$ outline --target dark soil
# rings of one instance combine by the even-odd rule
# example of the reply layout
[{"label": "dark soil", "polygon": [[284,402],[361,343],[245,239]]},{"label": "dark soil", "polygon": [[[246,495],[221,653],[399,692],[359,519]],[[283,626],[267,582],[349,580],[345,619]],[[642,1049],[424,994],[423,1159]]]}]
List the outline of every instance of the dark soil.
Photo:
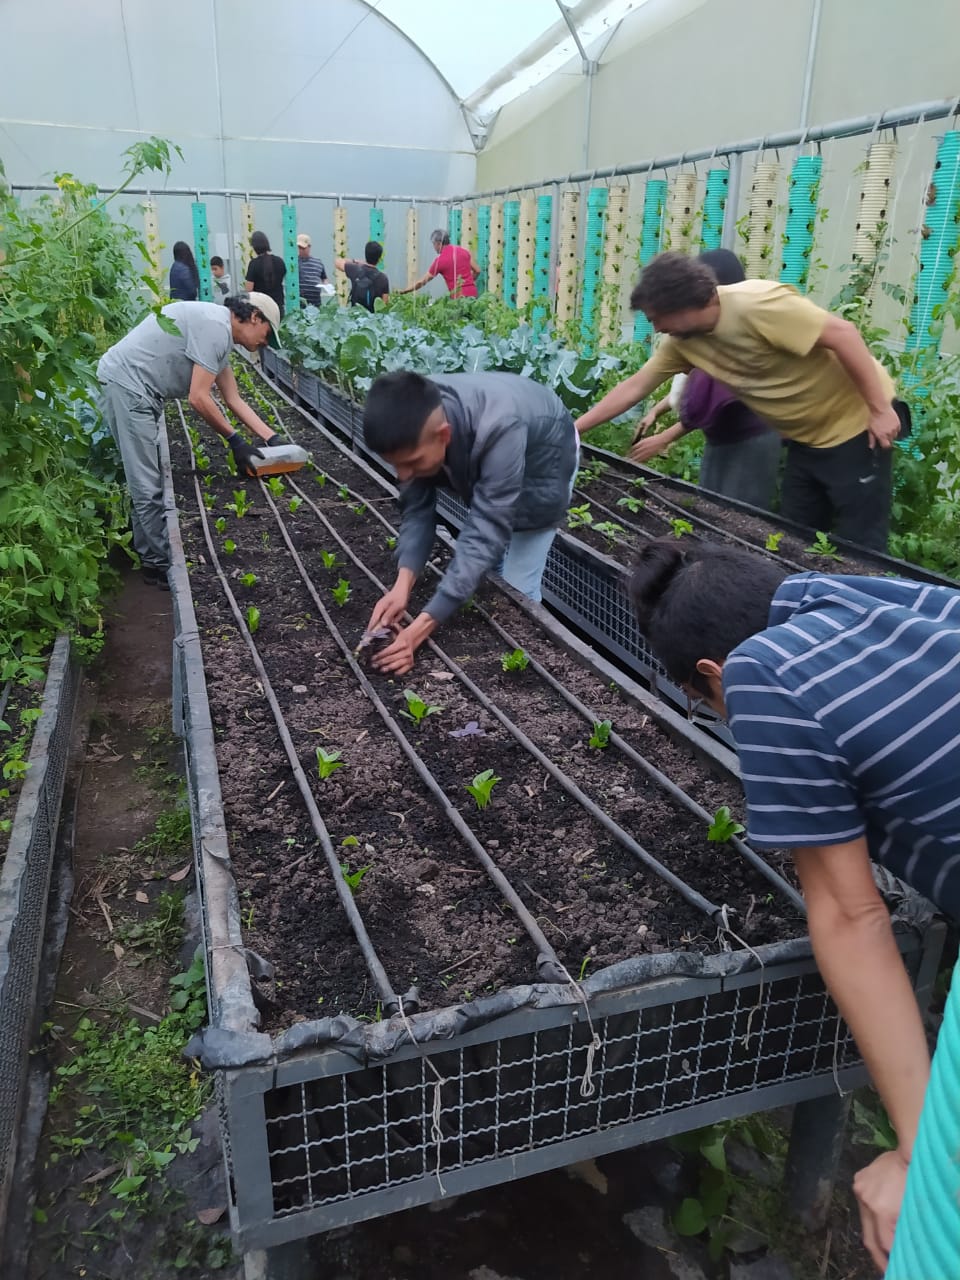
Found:
[{"label": "dark soil", "polygon": [[[231,538],[237,550],[220,558],[242,609],[260,609],[257,646],[336,853],[352,872],[367,867],[354,899],[394,991],[418,986],[424,1007],[435,1007],[536,978],[536,947],[364,696],[294,564],[258,483],[243,485],[255,507],[241,520],[225,509],[238,482],[213,464],[211,520],[227,519],[216,546]],[[641,952],[716,947],[716,925],[623,848],[432,654],[424,650],[412,675],[394,682],[369,673],[373,685],[454,805],[509,879],[569,969],[598,968]],[[177,425],[170,435],[182,525],[204,644],[232,854],[249,944],[278,966],[266,1021],[271,1026],[341,1010],[375,1017],[379,999],[347,922],[246,648],[208,558],[184,435]],[[499,669],[503,645],[477,611],[460,613],[440,634],[445,650],[584,791],[657,858],[715,905],[728,904],[737,914],[738,932],[753,944],[798,934],[803,923],[767,881],[734,854],[707,844],[702,822],[681,810],[611,747],[602,753],[586,747],[591,727],[529,670],[516,679]],[[622,733],[712,811],[719,803],[738,804],[735,786],[711,779],[697,760],[560,651],[514,605],[495,593],[486,598],[517,639]],[[374,573],[393,580],[389,533],[369,508],[385,506],[374,482],[315,433],[308,440],[315,462],[333,478],[318,486],[308,471],[293,479]],[[291,513],[294,485],[287,481],[278,506],[334,625],[353,649],[379,594],[306,502]],[[500,777],[488,810],[478,813],[463,786],[488,767]],[[417,726],[402,718],[406,687],[442,710]],[[321,782],[315,764],[316,746],[342,751],[346,766]],[[450,731],[477,720],[484,735],[455,740]],[[341,577],[350,583],[350,599],[338,606],[331,592]],[[319,551],[336,551],[340,564],[327,571]],[[364,506],[338,490],[343,482],[368,500]],[[238,579],[250,571],[258,580],[247,588]]]}]

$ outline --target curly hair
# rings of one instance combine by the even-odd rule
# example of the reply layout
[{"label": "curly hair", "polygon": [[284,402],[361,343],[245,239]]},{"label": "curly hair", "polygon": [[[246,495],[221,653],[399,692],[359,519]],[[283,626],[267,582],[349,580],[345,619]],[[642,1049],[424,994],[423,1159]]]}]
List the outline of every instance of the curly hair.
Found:
[{"label": "curly hair", "polygon": [[223,299],[222,305],[235,316],[240,323],[256,318],[267,319],[253,303],[249,302],[245,296],[230,296]]},{"label": "curly hair", "polygon": [[648,315],[662,316],[681,311],[705,308],[715,298],[717,286],[716,276],[707,265],[676,252],[665,252],[652,259],[643,271],[632,292],[630,301],[632,309],[641,311]]}]

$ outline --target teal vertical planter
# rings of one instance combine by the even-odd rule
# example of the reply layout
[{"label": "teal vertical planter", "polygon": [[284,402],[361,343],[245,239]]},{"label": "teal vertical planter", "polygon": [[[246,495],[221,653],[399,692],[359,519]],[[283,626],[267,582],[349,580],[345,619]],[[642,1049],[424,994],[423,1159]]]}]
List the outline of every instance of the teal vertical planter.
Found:
[{"label": "teal vertical planter", "polygon": [[448,232],[451,244],[459,245],[461,241],[462,223],[462,209],[459,207],[450,207],[448,215]]},{"label": "teal vertical planter", "polygon": [[591,354],[596,340],[602,272],[605,217],[609,196],[608,187],[594,187],[588,192],[584,252],[584,264],[581,303],[581,339],[585,354]]},{"label": "teal vertical planter", "polygon": [[478,238],[477,260],[481,270],[477,282],[478,293],[485,293],[487,286],[487,274],[489,263],[490,235],[490,204],[480,204],[477,210]]},{"label": "teal vertical planter", "polygon": [[375,207],[369,210],[369,240],[374,241],[382,245],[384,244],[384,217],[383,210]]},{"label": "teal vertical planter", "polygon": [[300,307],[299,271],[297,244],[297,220],[295,207],[291,204],[285,204],[281,207],[283,239],[283,256],[286,268],[284,280],[284,294],[286,310],[291,311]]},{"label": "teal vertical planter", "polygon": [[809,270],[816,222],[822,167],[822,156],[798,156],[791,172],[789,188],[789,203],[784,232],[780,280],[806,293],[809,280]]},{"label": "teal vertical planter", "polygon": [[960,1091],[960,963],[955,970],[933,1062],[931,1075],[909,1171],[906,1190],[885,1280],[953,1280],[960,1275]]},{"label": "teal vertical planter", "polygon": [[[644,196],[639,259],[641,267],[660,252],[662,236],[663,217],[666,202],[668,185],[666,179],[649,179],[646,184]],[[641,312],[636,312],[634,320],[634,340],[649,350],[652,336],[652,327]]]},{"label": "teal vertical planter", "polygon": [[704,251],[720,248],[729,181],[729,169],[725,168],[711,169],[707,173],[702,217],[701,246]]},{"label": "teal vertical planter", "polygon": [[519,215],[520,205],[518,200],[504,202],[503,208],[504,218],[503,281],[503,301],[512,307],[516,307],[516,298],[519,244]]},{"label": "teal vertical planter", "polygon": [[194,252],[199,278],[198,300],[208,302],[213,300],[212,282],[209,258],[209,236],[205,202],[193,202],[191,207],[194,244]]}]

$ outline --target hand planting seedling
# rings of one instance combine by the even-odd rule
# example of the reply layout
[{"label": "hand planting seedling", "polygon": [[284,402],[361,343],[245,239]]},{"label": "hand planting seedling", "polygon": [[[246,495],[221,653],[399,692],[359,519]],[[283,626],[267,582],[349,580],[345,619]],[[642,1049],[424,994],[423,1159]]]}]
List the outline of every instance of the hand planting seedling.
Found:
[{"label": "hand planting seedling", "polygon": [[321,781],[330,777],[336,770],[345,766],[346,762],[340,759],[341,754],[339,750],[328,752],[321,747],[316,747],[316,757],[318,777]]},{"label": "hand planting seedling", "polygon": [[617,501],[617,505],[625,508],[634,514],[638,513],[645,505],[645,500],[630,495],[619,498]]},{"label": "hand planting seedling", "polygon": [[251,500],[247,497],[244,489],[233,491],[234,502],[227,504],[227,509],[235,513],[238,518],[243,518],[253,505]]},{"label": "hand planting seedling", "polygon": [[465,784],[465,789],[473,796],[478,810],[482,810],[489,806],[493,787],[503,779],[494,774],[493,769],[488,769],[474,776],[471,784]]},{"label": "hand planting seedling", "polygon": [[691,523],[681,518],[677,518],[670,521],[671,527],[674,537],[679,539],[685,534],[693,534],[693,527]]},{"label": "hand planting seedling", "polygon": [[572,529],[588,526],[593,524],[593,519],[590,504],[582,504],[582,505],[570,508],[567,513],[568,519],[568,527]]},{"label": "hand planting seedling", "polygon": [[248,628],[251,634],[255,634],[259,627],[260,619],[260,610],[255,606],[250,605],[246,612],[246,619]]},{"label": "hand planting seedling", "polygon": [[349,600],[352,594],[352,590],[349,581],[341,577],[338,581],[337,586],[331,589],[331,593],[335,602],[339,607],[343,607]]},{"label": "hand planting seedling", "polygon": [[593,730],[588,745],[592,748],[600,750],[605,749],[609,744],[612,722],[608,720],[593,723]]},{"label": "hand planting seedling", "polygon": [[401,710],[400,714],[418,724],[426,718],[443,710],[442,706],[429,704],[422,699],[412,690],[407,689],[402,692],[407,704],[407,710]]},{"label": "hand planting seedling", "polygon": [[359,657],[361,653],[373,644],[377,642],[383,642],[392,639],[393,635],[392,629],[388,627],[381,627],[374,630],[375,631],[364,632],[359,643],[353,653],[355,659]]},{"label": "hand planting seedling", "polygon": [[285,491],[285,487],[282,480],[277,476],[271,476],[267,481],[267,486],[273,497],[278,498],[282,496]]},{"label": "hand planting seedling", "polygon": [[351,894],[356,894],[366,873],[370,870],[370,866],[366,865],[352,872],[350,870],[349,863],[341,863],[340,865],[344,880],[350,890]]},{"label": "hand planting seedling", "polygon": [[237,549],[237,545],[232,539],[226,539],[223,544],[222,548],[225,555],[233,555]]},{"label": "hand planting seedling", "polygon": [[302,505],[303,499],[298,496],[294,496],[289,501],[289,510],[291,514],[296,514],[296,513]]},{"label": "hand planting seedling", "polygon": [[501,656],[501,667],[504,672],[521,672],[527,669],[529,662],[529,657],[523,649],[517,648],[510,652],[506,653]]},{"label": "hand planting seedling", "polygon": [[830,558],[840,561],[841,559],[836,546],[829,539],[827,533],[817,530],[814,543],[805,549],[808,553],[821,556],[825,558]]},{"label": "hand planting seedling", "polygon": [[734,819],[728,806],[721,806],[716,812],[708,829],[708,841],[716,843],[727,843],[732,837],[742,834],[746,828]]},{"label": "hand planting seedling", "polygon": [[338,561],[336,553],[324,550],[320,550],[319,554],[324,567],[329,570],[337,567]]},{"label": "hand planting seedling", "polygon": [[215,529],[218,534],[224,534],[226,527],[226,520],[224,517],[220,517],[215,520],[214,525]]},{"label": "hand planting seedling", "polygon": [[252,587],[258,580],[257,575],[252,572],[246,572],[240,576],[239,582],[245,587]]},{"label": "hand planting seedling", "polygon": [[765,550],[772,552],[778,552],[780,543],[784,535],[783,532],[775,532],[768,535],[765,542]]}]

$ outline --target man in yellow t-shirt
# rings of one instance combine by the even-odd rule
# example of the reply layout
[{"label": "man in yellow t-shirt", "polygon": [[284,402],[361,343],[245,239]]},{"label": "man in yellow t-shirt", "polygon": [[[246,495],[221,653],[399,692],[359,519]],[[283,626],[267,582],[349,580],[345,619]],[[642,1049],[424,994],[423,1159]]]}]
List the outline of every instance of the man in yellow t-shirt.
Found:
[{"label": "man in yellow t-shirt", "polygon": [[579,419],[576,427],[581,434],[626,412],[673,375],[698,368],[730,387],[740,400],[789,440],[780,507],[785,518],[881,550],[886,550],[891,492],[891,447],[901,430],[891,377],[871,355],[855,325],[820,308],[787,285],[757,279],[720,287],[708,266],[677,253],[662,253],[646,267],[630,299],[634,310],[642,310],[656,330],[665,335],[650,360]]}]

